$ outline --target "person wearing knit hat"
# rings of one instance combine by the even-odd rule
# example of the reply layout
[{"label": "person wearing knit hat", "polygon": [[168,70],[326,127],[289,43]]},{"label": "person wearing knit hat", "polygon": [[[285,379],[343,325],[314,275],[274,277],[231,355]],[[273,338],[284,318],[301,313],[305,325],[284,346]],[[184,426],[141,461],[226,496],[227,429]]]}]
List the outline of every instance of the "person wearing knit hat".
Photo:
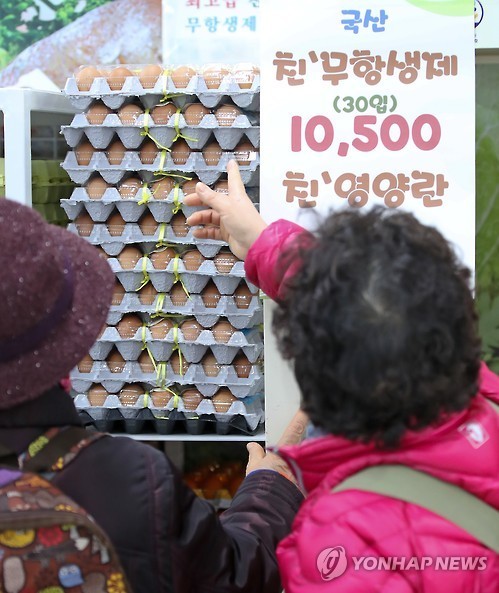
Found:
[{"label": "person wearing knit hat", "polygon": [[[115,547],[134,593],[212,591],[258,593],[277,593],[281,590],[275,555],[276,544],[290,532],[292,521],[303,499],[285,463],[273,453],[265,455],[257,445],[249,446],[250,456],[247,476],[234,498],[230,509],[219,518],[208,502],[200,499],[184,484],[179,473],[165,455],[150,446],[125,437],[104,437],[95,440],[52,478],[52,483],[87,511],[107,533]],[[115,278],[107,262],[92,245],[69,231],[49,224],[34,210],[7,199],[0,199],[0,300],[2,307],[0,326],[0,445],[21,457],[33,441],[50,430],[82,425],[70,395],[59,384],[88,352],[105,323],[111,301]],[[292,426],[288,435],[297,440],[301,431]]]}]

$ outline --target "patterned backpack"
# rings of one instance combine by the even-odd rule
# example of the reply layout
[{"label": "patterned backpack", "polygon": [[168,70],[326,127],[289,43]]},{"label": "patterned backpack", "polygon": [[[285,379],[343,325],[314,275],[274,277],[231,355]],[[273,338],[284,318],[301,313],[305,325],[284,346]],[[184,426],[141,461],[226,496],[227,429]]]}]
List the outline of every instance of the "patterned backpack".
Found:
[{"label": "patterned backpack", "polygon": [[[5,593],[62,593],[66,591],[73,593],[132,593],[113,546],[108,537],[84,509],[79,506],[50,482],[51,477],[72,461],[84,448],[105,435],[98,433],[92,434],[77,426],[63,429],[51,429],[32,443],[27,452],[19,458],[0,444],[0,562],[0,592]],[[22,469],[10,467],[20,465]]]}]

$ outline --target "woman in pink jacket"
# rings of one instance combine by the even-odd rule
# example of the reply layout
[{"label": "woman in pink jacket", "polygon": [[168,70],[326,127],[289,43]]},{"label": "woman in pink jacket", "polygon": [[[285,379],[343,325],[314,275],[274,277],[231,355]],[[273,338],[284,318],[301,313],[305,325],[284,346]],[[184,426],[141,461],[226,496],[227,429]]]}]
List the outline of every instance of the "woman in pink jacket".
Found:
[{"label": "woman in pink jacket", "polygon": [[486,399],[498,399],[499,380],[481,363],[477,319],[469,286],[469,271],[463,267],[439,232],[418,222],[411,214],[388,210],[346,211],[328,216],[314,236],[292,222],[280,220],[267,227],[247,196],[234,161],[229,164],[229,195],[217,194],[201,183],[186,203],[211,207],[192,214],[187,223],[198,226],[197,237],[227,240],[235,255],[245,260],[246,276],[279,304],[273,323],[281,351],[291,361],[302,395],[302,407],[311,421],[308,437],[301,445],[281,448],[280,454],[290,463],[308,496],[294,523],[292,534],[279,544],[278,557],[286,593],[345,592],[422,593],[499,593],[499,556],[467,531],[429,510],[402,500],[360,490],[331,491],[337,484],[365,467],[386,464],[405,465],[457,486],[499,510],[499,417]]}]

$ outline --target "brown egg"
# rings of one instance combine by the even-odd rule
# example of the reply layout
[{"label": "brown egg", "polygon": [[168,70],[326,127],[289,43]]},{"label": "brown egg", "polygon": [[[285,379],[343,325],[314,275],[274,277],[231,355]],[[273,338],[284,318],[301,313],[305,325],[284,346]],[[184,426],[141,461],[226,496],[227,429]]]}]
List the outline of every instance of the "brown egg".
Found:
[{"label": "brown egg", "polygon": [[150,326],[150,332],[153,339],[160,340],[165,339],[169,332],[174,326],[174,322],[168,318],[164,318],[159,321],[155,323]]},{"label": "brown egg", "polygon": [[180,358],[179,353],[175,352],[171,357],[169,362],[174,374],[177,375],[184,376],[186,373],[190,365],[189,364],[184,357]]},{"label": "brown egg", "polygon": [[238,163],[242,166],[247,166],[251,164],[256,158],[257,151],[250,142],[246,141],[242,141],[233,149],[234,156]]},{"label": "brown egg", "polygon": [[140,302],[144,305],[152,305],[157,297],[158,292],[151,283],[147,283],[138,293]]},{"label": "brown egg", "polygon": [[168,248],[153,252],[150,256],[150,260],[152,264],[155,269],[164,270],[166,269],[169,263],[176,255],[175,249],[168,247]]},{"label": "brown egg", "polygon": [[219,375],[221,369],[221,365],[218,362],[213,354],[210,352],[203,357],[202,362],[203,371],[207,377],[214,377]]},{"label": "brown egg", "polygon": [[77,84],[78,89],[85,92],[89,91],[95,78],[102,76],[101,72],[93,66],[87,66],[78,71],[75,75],[75,79]]},{"label": "brown egg", "polygon": [[230,339],[236,330],[229,322],[224,320],[220,320],[212,327],[212,331],[215,341],[219,343],[227,343]]},{"label": "brown egg", "polygon": [[98,177],[94,177],[88,181],[85,187],[87,194],[90,199],[101,199],[105,192],[111,186],[100,176],[96,176]]},{"label": "brown egg", "polygon": [[86,113],[86,118],[89,124],[94,125],[101,125],[109,114],[112,113],[111,109],[105,105],[102,101],[98,101],[92,104]]},{"label": "brown egg", "polygon": [[199,177],[193,177],[193,178],[184,182],[182,186],[182,190],[184,194],[184,195],[188,195],[192,193],[195,193],[196,189],[196,185],[199,181]]},{"label": "brown egg", "polygon": [[153,89],[159,77],[162,73],[163,69],[160,65],[152,64],[144,67],[140,72],[139,76],[139,80],[141,84],[144,89]]},{"label": "brown egg", "polygon": [[129,177],[118,186],[118,190],[119,194],[122,199],[134,199],[138,191],[142,188],[144,184],[142,180],[137,177]]},{"label": "brown egg", "polygon": [[228,195],[229,191],[228,185],[228,181],[226,180],[220,180],[215,183],[214,188],[213,186],[214,191]]},{"label": "brown egg", "polygon": [[117,350],[113,349],[110,353],[106,359],[107,366],[112,373],[119,373],[123,372],[125,365],[125,360]]},{"label": "brown egg", "polygon": [[132,103],[123,105],[118,111],[118,116],[122,124],[128,126],[135,125],[137,119],[144,113],[144,109],[140,106]]},{"label": "brown egg", "polygon": [[78,371],[81,373],[87,373],[91,372],[94,361],[93,360],[89,354],[86,354],[77,365]]},{"label": "brown egg", "polygon": [[125,82],[126,78],[133,76],[133,74],[130,70],[122,66],[114,68],[111,72],[107,74],[106,79],[111,90],[114,91],[121,90]]},{"label": "brown egg", "polygon": [[122,284],[118,281],[116,281],[113,292],[112,299],[112,305],[120,305],[122,301],[125,294],[125,290]]},{"label": "brown egg", "polygon": [[208,89],[218,89],[224,77],[229,74],[229,70],[226,66],[222,65],[211,65],[204,68],[202,72],[202,75]]},{"label": "brown egg", "polygon": [[126,245],[122,250],[118,256],[118,260],[120,264],[123,269],[134,269],[138,261],[143,257],[143,253],[139,248],[132,245]]},{"label": "brown egg", "polygon": [[90,387],[88,392],[87,397],[91,406],[99,407],[103,406],[107,397],[110,393],[100,384],[96,384]]},{"label": "brown egg", "polygon": [[90,236],[92,231],[94,227],[94,223],[91,217],[86,211],[82,210],[82,211],[75,220],[74,223],[79,235],[83,237],[87,237]]},{"label": "brown egg", "polygon": [[194,319],[187,319],[179,326],[185,341],[196,341],[203,329],[201,325]]},{"label": "brown egg", "polygon": [[140,355],[138,359],[139,364],[141,369],[143,373],[147,373],[147,374],[155,372],[155,369],[152,361],[149,354],[145,349]]},{"label": "brown egg", "polygon": [[133,313],[126,313],[122,318],[117,325],[116,328],[121,338],[128,339],[134,338],[137,332],[137,330],[143,326],[143,322],[139,316]]},{"label": "brown egg", "polygon": [[201,265],[205,260],[204,256],[196,249],[185,252],[182,256],[182,260],[187,271],[194,271],[198,270]]},{"label": "brown egg", "polygon": [[238,377],[241,378],[248,378],[251,371],[252,366],[250,362],[246,356],[242,352],[233,359],[232,364]]},{"label": "brown egg", "polygon": [[218,272],[222,274],[228,274],[232,269],[235,263],[240,260],[231,252],[225,250],[221,250],[213,259],[215,266]]},{"label": "brown egg", "polygon": [[182,212],[178,212],[178,213],[174,215],[170,221],[170,225],[176,237],[183,237],[187,236],[190,227],[186,223],[186,217]]},{"label": "brown egg", "polygon": [[160,408],[165,407],[169,402],[173,396],[173,395],[170,391],[164,390],[158,388],[151,391],[151,398],[154,406]]},{"label": "brown egg", "polygon": [[84,166],[88,166],[95,152],[94,148],[89,142],[85,140],[78,145],[74,150],[75,155],[78,165]]},{"label": "brown egg", "polygon": [[196,75],[196,71],[192,68],[188,66],[178,66],[171,74],[171,79],[176,88],[186,88],[192,77]]},{"label": "brown egg", "polygon": [[202,152],[205,162],[207,166],[214,166],[218,164],[222,155],[222,150],[218,142],[212,142],[204,147]]},{"label": "brown egg", "polygon": [[189,411],[195,411],[200,403],[204,399],[201,393],[196,389],[186,389],[181,395],[184,405],[185,409]]},{"label": "brown egg", "polygon": [[204,116],[210,113],[210,110],[200,103],[193,103],[186,107],[183,113],[185,121],[187,125],[194,126],[199,125]]},{"label": "brown egg", "polygon": [[109,216],[106,222],[106,225],[110,235],[113,236],[121,236],[124,231],[126,223],[119,212],[115,212],[110,216]]},{"label": "brown egg", "polygon": [[120,402],[124,406],[132,406],[136,404],[138,399],[141,395],[145,393],[144,388],[139,384],[125,384],[118,395]]},{"label": "brown egg", "polygon": [[232,394],[228,388],[222,388],[212,397],[212,402],[217,413],[226,413],[234,402],[238,399]]},{"label": "brown egg", "polygon": [[234,295],[234,301],[237,308],[244,309],[248,309],[251,303],[251,301],[254,295],[253,295],[248,287],[245,283],[241,283],[235,291],[233,297]]},{"label": "brown egg", "polygon": [[158,222],[154,218],[150,212],[146,212],[141,218],[138,223],[143,235],[150,236],[154,235],[158,227]]},{"label": "brown egg", "polygon": [[173,145],[171,151],[171,156],[174,163],[178,165],[181,165],[186,163],[192,151],[184,139],[178,139]]},{"label": "brown egg", "polygon": [[201,294],[203,303],[206,308],[215,308],[217,307],[221,297],[220,293],[213,282],[211,280],[203,290]]},{"label": "brown egg", "polygon": [[158,105],[153,108],[151,112],[151,117],[153,121],[156,125],[167,125],[170,119],[177,111],[177,107],[172,103],[170,102],[163,105]]},{"label": "brown egg", "polygon": [[172,288],[170,292],[170,299],[173,305],[179,307],[185,305],[188,299],[188,297],[180,283],[176,283]]},{"label": "brown egg", "polygon": [[174,187],[175,183],[172,178],[167,177],[151,184],[150,190],[152,195],[155,200],[165,200]]},{"label": "brown egg", "polygon": [[259,74],[259,68],[252,64],[241,63],[233,67],[233,77],[235,81],[241,89],[247,89],[251,88],[254,79],[257,74]]},{"label": "brown egg", "polygon": [[145,164],[152,165],[155,161],[159,152],[157,145],[151,140],[146,140],[140,147],[139,157],[142,163]]},{"label": "brown egg", "polygon": [[241,113],[240,109],[234,105],[230,104],[224,104],[218,108],[215,112],[215,116],[218,123],[221,127],[232,126],[235,120]]},{"label": "brown egg", "polygon": [[106,151],[108,160],[110,165],[119,165],[122,163],[125,153],[127,149],[120,140],[116,140],[110,145],[109,145]]}]

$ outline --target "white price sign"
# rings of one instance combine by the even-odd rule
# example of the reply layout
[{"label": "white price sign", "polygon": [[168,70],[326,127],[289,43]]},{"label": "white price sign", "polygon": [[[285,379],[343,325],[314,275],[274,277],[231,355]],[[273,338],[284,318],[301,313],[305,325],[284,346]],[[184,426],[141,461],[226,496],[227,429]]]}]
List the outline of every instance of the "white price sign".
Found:
[{"label": "white price sign", "polygon": [[473,0],[374,0],[370,1],[322,0],[306,3],[301,0],[274,0],[262,3],[260,14],[262,31],[261,83],[261,211],[268,222],[283,217],[311,226],[317,222],[316,213],[324,214],[333,207],[369,208],[376,204],[411,210],[423,222],[437,226],[459,249],[468,266],[474,269],[475,203],[475,129]]}]

